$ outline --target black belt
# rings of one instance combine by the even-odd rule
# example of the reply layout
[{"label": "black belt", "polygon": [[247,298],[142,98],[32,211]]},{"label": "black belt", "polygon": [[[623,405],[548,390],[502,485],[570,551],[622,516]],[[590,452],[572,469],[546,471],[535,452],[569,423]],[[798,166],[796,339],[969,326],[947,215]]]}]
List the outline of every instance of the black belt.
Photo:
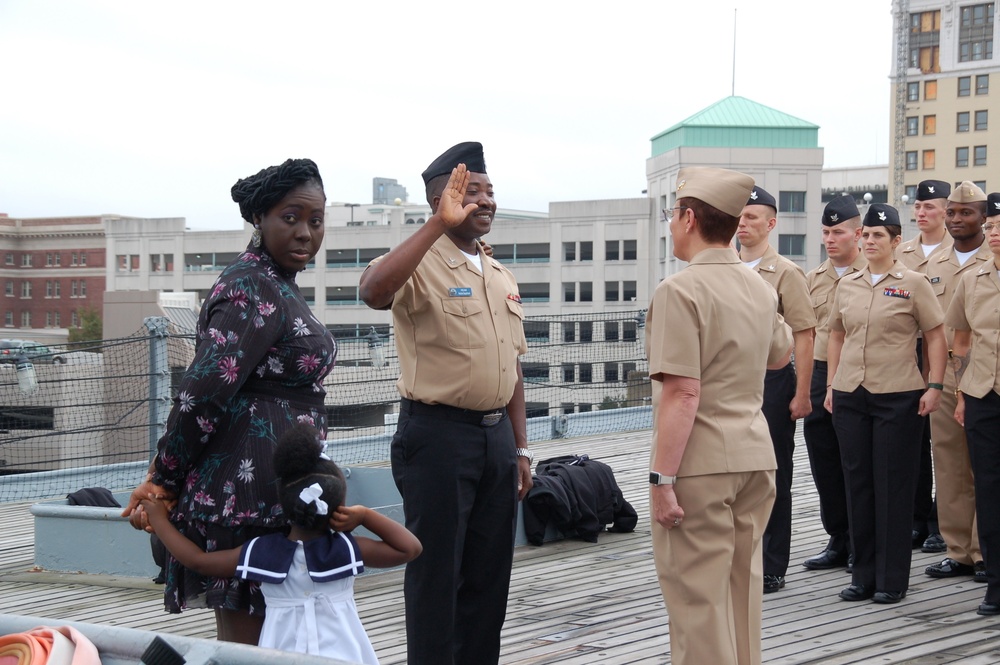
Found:
[{"label": "black belt", "polygon": [[502,421],[507,415],[507,408],[503,408],[487,411],[479,411],[460,408],[442,404],[428,404],[401,397],[401,410],[410,414],[433,417],[456,422],[460,422],[487,427],[491,427]]}]

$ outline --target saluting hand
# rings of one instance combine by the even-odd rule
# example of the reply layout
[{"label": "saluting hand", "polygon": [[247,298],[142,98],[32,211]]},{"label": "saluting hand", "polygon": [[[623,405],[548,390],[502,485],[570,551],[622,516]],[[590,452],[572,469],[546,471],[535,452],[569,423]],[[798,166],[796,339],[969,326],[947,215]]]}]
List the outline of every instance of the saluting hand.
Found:
[{"label": "saluting hand", "polygon": [[479,208],[476,204],[463,205],[464,200],[469,180],[469,174],[466,166],[463,162],[453,169],[448,182],[441,195],[436,213],[446,227],[454,227],[459,225]]}]

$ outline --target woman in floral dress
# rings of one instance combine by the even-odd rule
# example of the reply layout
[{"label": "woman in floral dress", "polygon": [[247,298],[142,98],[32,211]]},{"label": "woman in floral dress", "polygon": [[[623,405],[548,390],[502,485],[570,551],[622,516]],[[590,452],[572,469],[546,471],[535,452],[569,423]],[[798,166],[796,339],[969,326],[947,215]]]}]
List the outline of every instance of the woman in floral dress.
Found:
[{"label": "woman in floral dress", "polygon": [[[306,422],[326,434],[323,379],[333,368],[337,348],[331,334],[313,315],[293,279],[318,252],[324,235],[325,196],[318,168],[310,159],[290,160],[237,182],[231,191],[244,219],[256,229],[247,250],[222,271],[199,315],[195,356],[182,381],[147,479],[134,491],[125,512],[137,527],[147,524],[137,501],[151,494],[177,499],[170,519],[183,534],[206,551],[235,548],[250,539],[282,529],[286,523],[279,500],[272,458],[276,438],[297,423]],[[168,556],[166,568],[165,609],[175,613],[189,607],[215,608],[219,640],[257,644],[265,603],[256,582],[198,576]]]}]

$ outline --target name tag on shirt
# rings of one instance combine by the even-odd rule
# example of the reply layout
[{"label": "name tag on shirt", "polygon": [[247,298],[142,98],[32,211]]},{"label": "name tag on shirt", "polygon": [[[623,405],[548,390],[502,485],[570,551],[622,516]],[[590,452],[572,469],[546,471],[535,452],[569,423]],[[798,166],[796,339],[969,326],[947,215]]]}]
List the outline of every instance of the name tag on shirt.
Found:
[{"label": "name tag on shirt", "polygon": [[906,299],[910,299],[910,292],[907,290],[901,289],[894,287],[889,287],[884,289],[884,294],[885,296],[901,298]]},{"label": "name tag on shirt", "polygon": [[939,283],[941,278],[939,277],[934,277],[930,279],[930,283],[932,284],[936,284]]},{"label": "name tag on shirt", "polygon": [[473,295],[471,287],[450,287],[449,290],[449,297],[470,297]]}]

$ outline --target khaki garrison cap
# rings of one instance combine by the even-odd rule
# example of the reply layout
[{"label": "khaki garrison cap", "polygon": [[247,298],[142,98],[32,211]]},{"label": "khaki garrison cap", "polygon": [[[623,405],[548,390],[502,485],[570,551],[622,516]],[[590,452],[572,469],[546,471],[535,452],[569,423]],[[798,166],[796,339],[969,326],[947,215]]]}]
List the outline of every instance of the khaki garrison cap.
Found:
[{"label": "khaki garrison cap", "polygon": [[987,201],[987,197],[983,190],[970,181],[963,181],[951,194],[948,198],[948,201],[958,203],[964,203],[983,202]]},{"label": "khaki garrison cap", "polygon": [[740,216],[754,188],[754,180],[751,176],[734,171],[712,167],[686,167],[679,170],[676,188],[677,199],[688,197],[698,199],[735,218]]}]

